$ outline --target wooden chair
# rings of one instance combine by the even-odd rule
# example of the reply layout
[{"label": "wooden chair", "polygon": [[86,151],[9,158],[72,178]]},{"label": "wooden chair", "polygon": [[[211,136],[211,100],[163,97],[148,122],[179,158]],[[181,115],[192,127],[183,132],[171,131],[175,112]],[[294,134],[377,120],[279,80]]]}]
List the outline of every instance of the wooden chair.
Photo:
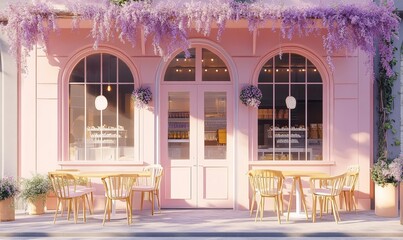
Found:
[{"label": "wooden chair", "polygon": [[320,217],[322,217],[323,208],[330,202],[332,207],[334,218],[336,222],[341,221],[338,210],[337,203],[335,198],[340,195],[344,185],[346,177],[346,174],[341,174],[341,175],[330,177],[320,177],[310,178],[310,187],[313,199],[312,206],[312,221],[315,222],[316,218],[316,211],[317,199],[319,199],[320,211]]},{"label": "wooden chair", "polygon": [[140,192],[141,194],[141,207],[140,205],[141,211],[143,208],[144,196],[147,192],[148,193],[148,197],[151,202],[151,211],[153,216],[154,214],[154,200],[156,197],[158,206],[158,210],[161,211],[159,192],[161,180],[163,173],[163,167],[158,164],[154,164],[156,165],[151,165],[146,167],[143,169],[145,172],[149,172],[149,176],[145,177],[139,177],[138,181],[136,183],[133,187],[133,191],[136,192]]},{"label": "wooden chair", "polygon": [[346,209],[347,211],[351,211],[353,206],[356,213],[357,207],[357,205],[355,197],[355,188],[357,184],[359,176],[359,172],[360,170],[359,165],[352,165],[347,168],[346,179],[344,186],[340,195],[340,207],[342,206],[343,198],[345,203]]},{"label": "wooden chair", "polygon": [[126,202],[126,212],[128,224],[129,226],[132,222],[132,210],[131,199],[132,189],[135,182],[138,176],[137,174],[119,174],[113,175],[105,176],[101,178],[104,186],[106,199],[104,215],[103,221],[103,225],[105,224],[106,216],[108,214],[108,221],[110,221],[110,215],[112,207],[112,201],[120,200]]},{"label": "wooden chair", "polygon": [[[86,177],[79,177],[74,179],[76,179],[76,190],[85,191],[89,192],[86,196],[87,201],[90,214],[93,214],[93,209],[94,209],[93,205],[94,201],[93,194],[94,193],[96,189],[92,187],[92,184],[90,179]],[[75,169],[57,169],[56,172],[60,172],[71,173],[73,176],[75,172],[76,173],[80,171],[81,170]],[[62,207],[62,213],[60,214],[63,214],[63,209]],[[92,191],[87,191],[90,190]]]},{"label": "wooden chair", "polygon": [[67,218],[69,221],[71,209],[73,208],[74,218],[74,222],[77,223],[78,213],[79,200],[82,200],[83,204],[83,221],[86,222],[86,208],[85,199],[87,195],[91,189],[83,189],[77,190],[76,180],[73,175],[68,173],[62,172],[49,172],[49,176],[52,183],[53,189],[57,198],[57,205],[54,217],[54,224],[56,221],[57,215],[62,201],[67,202],[68,212]]},{"label": "wooden chair", "polygon": [[280,216],[282,212],[282,207],[280,207],[280,203],[282,206],[282,191],[283,187],[284,177],[280,171],[270,170],[254,170],[249,172],[249,176],[251,177],[253,185],[254,193],[255,197],[258,202],[258,205],[255,220],[256,221],[260,211],[260,221],[263,217],[265,198],[274,198],[275,202],[275,208],[277,213],[278,221],[281,224],[281,220]]}]

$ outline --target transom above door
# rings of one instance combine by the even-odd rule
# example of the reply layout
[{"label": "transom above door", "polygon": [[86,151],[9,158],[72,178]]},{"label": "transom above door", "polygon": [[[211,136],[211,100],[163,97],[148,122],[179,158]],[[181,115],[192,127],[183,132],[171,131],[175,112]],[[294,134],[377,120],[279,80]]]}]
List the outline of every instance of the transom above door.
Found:
[{"label": "transom above door", "polygon": [[176,55],[167,67],[164,79],[163,84],[180,84],[194,82],[202,84],[217,84],[230,83],[230,76],[229,71],[224,61],[215,53],[205,48],[197,47],[189,49],[190,56],[188,56],[183,52]]}]

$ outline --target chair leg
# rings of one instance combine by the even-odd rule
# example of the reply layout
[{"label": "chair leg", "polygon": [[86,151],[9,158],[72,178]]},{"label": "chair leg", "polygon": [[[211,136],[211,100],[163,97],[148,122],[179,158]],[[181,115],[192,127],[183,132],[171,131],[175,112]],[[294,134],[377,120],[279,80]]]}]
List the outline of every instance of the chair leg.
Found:
[{"label": "chair leg", "polygon": [[141,206],[140,204],[140,210],[143,210],[143,206],[144,196],[144,192],[141,192],[141,204],[140,202]]},{"label": "chair leg", "polygon": [[[356,213],[357,210],[357,205],[355,197],[354,192],[350,192],[350,196],[352,200],[353,206]],[[403,201],[402,199],[401,201]]]},{"label": "chair leg", "polygon": [[56,209],[54,217],[54,224],[55,224],[58,212],[59,206],[60,208],[61,200],[57,199],[56,200]]},{"label": "chair leg", "polygon": [[152,204],[151,209],[152,215],[154,215],[154,193],[153,192],[149,192],[149,194],[151,198],[151,206]]},{"label": "chair leg", "polygon": [[340,219],[339,213],[338,213],[336,200],[334,196],[332,197],[331,197],[330,201],[331,201],[333,212],[335,221],[336,221],[337,224]]},{"label": "chair leg", "polygon": [[280,210],[280,204],[279,206],[280,201],[279,196],[275,196],[277,197],[274,197],[275,201],[276,212],[277,212],[278,223],[281,224],[280,212],[279,208]]},{"label": "chair leg", "polygon": [[157,200],[158,208],[160,214],[161,212],[161,208],[160,204],[159,191],[157,191],[159,190],[155,191],[155,193]]},{"label": "chair leg", "polygon": [[67,215],[67,220],[71,219],[70,218],[70,216],[72,205],[72,201],[74,200],[70,199],[66,201],[68,201],[67,206],[68,204],[68,207],[67,212],[68,210]]},{"label": "chair leg", "polygon": [[316,202],[317,198],[316,195],[312,195],[312,199],[313,197],[312,202],[312,222],[315,222],[316,218]]},{"label": "chair leg", "polygon": [[305,198],[305,196],[303,192],[303,188],[302,184],[301,179],[302,178],[298,177],[298,181],[300,194],[302,202],[302,204],[304,208],[306,216],[307,221],[308,219],[308,215],[306,203]]},{"label": "chair leg", "polygon": [[86,201],[85,203],[86,199],[86,197],[88,201],[88,197],[87,195],[83,195],[82,199],[83,205],[83,222],[86,222]]},{"label": "chair leg", "polygon": [[107,198],[105,202],[105,208],[104,213],[103,226],[105,223],[106,217],[108,210],[109,204],[108,200],[109,202],[109,198]]},{"label": "chair leg", "polygon": [[257,208],[256,212],[255,221],[256,222],[260,212],[262,211],[261,208],[262,202],[262,198],[261,196],[258,202],[257,200],[258,205],[257,203]]},{"label": "chair leg", "polygon": [[255,199],[255,192],[253,192],[252,196],[252,200],[250,208],[250,216],[252,216],[254,208],[254,204],[256,200]]}]

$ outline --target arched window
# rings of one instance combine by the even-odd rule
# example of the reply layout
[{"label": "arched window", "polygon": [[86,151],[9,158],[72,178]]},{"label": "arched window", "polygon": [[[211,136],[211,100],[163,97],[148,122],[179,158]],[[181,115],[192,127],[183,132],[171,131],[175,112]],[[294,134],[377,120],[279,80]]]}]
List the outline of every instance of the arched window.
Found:
[{"label": "arched window", "polygon": [[[135,155],[134,108],[134,104],[131,95],[134,88],[134,78],[128,66],[120,59],[113,55],[104,53],[97,53],[85,57],[79,61],[72,71],[69,80],[69,155],[68,159],[71,161],[122,161],[133,160]],[[106,96],[107,102],[107,108],[103,110],[98,110],[95,105],[95,98],[100,95]]]},{"label": "arched window", "polygon": [[[289,53],[284,53],[282,56],[278,55],[270,59],[266,62],[261,70],[258,81],[258,86],[263,95],[262,101],[258,111],[258,160],[323,160],[323,155],[322,127],[323,119],[323,86],[322,79],[316,67],[305,57],[297,54]],[[296,104],[295,108],[286,105],[286,99],[289,95],[296,99]]]}]

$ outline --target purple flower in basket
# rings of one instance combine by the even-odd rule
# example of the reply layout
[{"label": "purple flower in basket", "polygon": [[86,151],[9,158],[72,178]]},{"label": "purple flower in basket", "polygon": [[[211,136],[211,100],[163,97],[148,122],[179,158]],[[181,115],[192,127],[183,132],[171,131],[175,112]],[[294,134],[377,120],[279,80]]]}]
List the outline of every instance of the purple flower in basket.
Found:
[{"label": "purple flower in basket", "polygon": [[257,87],[253,85],[248,85],[242,89],[240,95],[240,99],[244,105],[249,106],[251,106],[255,108],[258,108],[261,102],[262,95],[261,90]]},{"label": "purple flower in basket", "polygon": [[152,93],[149,87],[141,87],[134,90],[133,89],[132,96],[133,98],[136,103],[137,106],[142,108],[149,103],[152,99]]}]

